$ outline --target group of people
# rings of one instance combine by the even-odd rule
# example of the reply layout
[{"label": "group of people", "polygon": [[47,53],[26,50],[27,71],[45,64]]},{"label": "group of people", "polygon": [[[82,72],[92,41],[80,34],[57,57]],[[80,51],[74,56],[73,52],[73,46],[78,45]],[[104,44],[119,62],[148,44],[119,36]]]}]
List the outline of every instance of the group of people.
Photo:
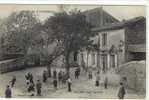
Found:
[{"label": "group of people", "polygon": [[[120,85],[118,93],[118,95],[117,95],[119,99],[124,99],[125,93],[126,95],[127,82],[127,78],[125,77],[123,77],[121,81],[120,79]],[[98,70],[95,74],[95,86],[97,86],[98,88],[100,81],[101,78],[100,77],[100,73]],[[104,82],[104,88],[107,89],[108,89],[108,78],[105,74],[104,80],[103,84]],[[88,76],[89,80],[92,79],[93,75],[92,70],[88,70]]]},{"label": "group of people", "polygon": [[[37,96],[41,96],[42,88],[42,84],[41,80],[38,79],[35,83],[34,80],[34,78],[32,74],[33,73],[28,73],[25,75],[27,90],[30,94],[31,92],[31,96],[34,96],[35,94],[35,90]],[[53,75],[52,77],[53,81],[53,85],[54,89],[57,89],[58,87],[58,83],[62,84],[66,84],[67,81],[68,92],[71,92],[72,88],[71,90],[72,81],[70,77],[71,76],[68,76],[65,72],[61,70],[58,72],[55,70],[53,70]],[[10,83],[11,84],[6,86],[5,95],[6,98],[10,98],[12,97],[11,88],[13,88],[15,85],[16,81],[16,77],[14,76],[13,76],[10,82]],[[123,99],[126,93],[125,84],[125,82],[120,82],[120,87],[118,93],[118,97],[119,99]],[[100,83],[100,74],[98,70],[95,74],[95,86],[97,86],[98,87]],[[48,73],[45,69],[45,71],[43,71],[42,78],[43,83],[46,83],[49,76],[48,77]],[[74,78],[77,79],[79,78],[80,74],[80,68],[76,68],[74,74]],[[104,88],[107,89],[108,89],[108,78],[109,77],[105,76],[104,81]],[[93,77],[92,69],[88,71],[88,77],[90,81]],[[124,80],[126,80],[125,78]]]}]

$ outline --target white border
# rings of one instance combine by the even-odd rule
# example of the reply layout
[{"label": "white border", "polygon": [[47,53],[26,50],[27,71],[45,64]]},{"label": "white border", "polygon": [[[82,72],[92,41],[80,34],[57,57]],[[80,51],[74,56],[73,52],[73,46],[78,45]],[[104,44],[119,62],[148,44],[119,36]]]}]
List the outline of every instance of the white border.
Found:
[{"label": "white border", "polygon": [[[146,7],[146,18],[147,22],[146,26],[147,24],[146,31],[146,45],[147,43],[146,47],[147,51],[146,49],[147,53],[146,60],[146,98],[144,99],[149,100],[149,94],[148,90],[149,88],[148,83],[149,85],[149,78],[148,80],[149,76],[148,71],[149,71],[148,64],[149,53],[148,55],[149,47],[149,32],[148,34],[149,30],[148,32],[149,28],[149,23],[148,19],[149,15],[149,0],[0,0],[0,4],[74,4],[89,5],[145,5]],[[8,99],[0,98],[2,100],[6,100]],[[13,99],[10,100],[17,100],[13,98]],[[21,98],[16,98],[18,99],[20,100],[20,99]],[[26,99],[21,99],[21,100],[25,100]],[[39,100],[41,99],[37,99],[35,100]],[[76,99],[72,99],[70,100],[74,100]],[[66,99],[61,99],[64,100]],[[96,99],[91,99],[94,100]]]},{"label": "white border", "polygon": [[149,4],[148,0],[0,0],[0,3],[3,4],[93,4],[108,5],[146,5],[148,2]]}]

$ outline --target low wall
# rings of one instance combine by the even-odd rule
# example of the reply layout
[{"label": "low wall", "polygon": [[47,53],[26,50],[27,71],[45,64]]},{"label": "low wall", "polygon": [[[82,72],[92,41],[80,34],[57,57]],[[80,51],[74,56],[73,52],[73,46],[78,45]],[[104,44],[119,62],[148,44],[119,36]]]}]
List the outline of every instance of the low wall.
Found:
[{"label": "low wall", "polygon": [[121,77],[125,77],[127,78],[128,88],[134,89],[137,93],[138,92],[144,93],[146,90],[146,68],[145,61],[131,61],[133,62],[129,62],[125,64],[120,66],[120,71],[119,73]]}]

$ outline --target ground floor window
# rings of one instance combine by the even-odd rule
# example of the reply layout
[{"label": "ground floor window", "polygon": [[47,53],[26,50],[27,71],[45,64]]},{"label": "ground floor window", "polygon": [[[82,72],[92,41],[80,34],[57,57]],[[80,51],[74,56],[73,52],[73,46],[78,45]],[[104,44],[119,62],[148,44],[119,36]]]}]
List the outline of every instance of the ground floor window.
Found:
[{"label": "ground floor window", "polygon": [[110,55],[110,60],[111,68],[115,68],[115,64],[116,66],[115,61],[115,55]]},{"label": "ground floor window", "polygon": [[105,72],[107,71],[107,55],[102,55],[102,71]]}]

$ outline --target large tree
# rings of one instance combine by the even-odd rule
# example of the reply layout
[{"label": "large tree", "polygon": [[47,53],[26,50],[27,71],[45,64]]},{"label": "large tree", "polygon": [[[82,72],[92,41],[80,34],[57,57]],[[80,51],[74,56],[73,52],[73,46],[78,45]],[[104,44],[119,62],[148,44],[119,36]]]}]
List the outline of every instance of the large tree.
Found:
[{"label": "large tree", "polygon": [[38,21],[34,13],[30,11],[22,11],[18,12],[13,12],[7,19],[6,23],[5,23],[7,27],[7,31],[4,33],[7,34],[5,46],[7,52],[14,53],[21,53],[26,54],[32,42],[34,36],[40,32],[39,29],[40,24],[39,23],[39,19]]},{"label": "large tree", "polygon": [[79,11],[75,11],[77,10],[70,12],[69,13],[65,12],[56,13],[55,15],[51,17],[46,21],[45,26],[44,26],[47,31],[47,33],[49,29],[49,33],[53,39],[53,40],[58,42],[61,46],[64,51],[63,55],[64,55],[65,60],[66,64],[65,63],[67,73],[69,76],[70,63],[69,59],[71,54],[74,52],[77,52],[83,48],[91,44],[92,42],[93,41],[89,39],[93,36],[96,35],[91,32],[92,25],[86,21],[86,17]]}]

